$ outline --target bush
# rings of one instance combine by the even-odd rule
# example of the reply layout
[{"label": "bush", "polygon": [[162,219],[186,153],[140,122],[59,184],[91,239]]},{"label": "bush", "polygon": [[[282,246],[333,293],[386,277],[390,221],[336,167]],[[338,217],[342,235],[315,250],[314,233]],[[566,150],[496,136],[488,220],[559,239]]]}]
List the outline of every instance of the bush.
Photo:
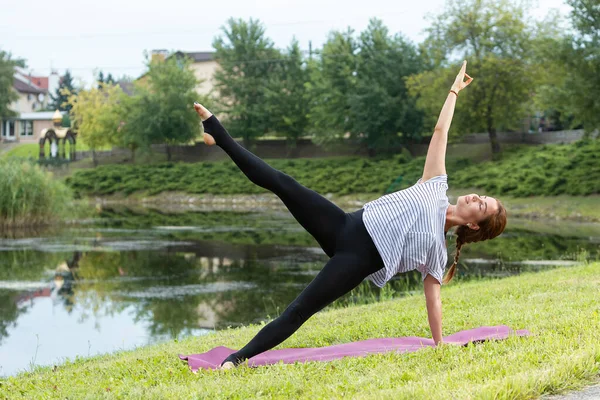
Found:
[{"label": "bush", "polygon": [[476,164],[457,170],[450,174],[451,185],[455,187],[479,189],[490,195],[508,195],[516,197],[569,195],[582,196],[600,193],[600,140],[583,140],[569,145],[551,145],[523,147],[505,154],[501,161]]},{"label": "bush", "polygon": [[[473,163],[469,158],[452,158],[450,153],[446,165],[451,187],[480,190],[489,195],[510,195],[516,197],[525,197],[535,195],[555,196],[560,194],[585,195],[600,193],[600,141],[585,141],[567,145],[529,146],[506,152],[502,160],[494,162]],[[78,171],[66,182],[80,195],[108,195],[118,192],[127,195],[137,192],[153,195],[165,191],[179,191],[194,194],[249,194],[264,193],[265,190],[251,183],[232,161],[226,161],[189,164],[179,163],[168,163],[149,165],[109,165],[99,167],[93,170]],[[322,194],[383,193],[389,190],[400,190],[413,184],[422,176],[425,157],[411,159],[407,154],[399,154],[391,157],[370,159],[359,157],[349,157],[287,160],[281,159],[267,161],[274,167],[290,175],[304,185]]]},{"label": "bush", "polygon": [[62,182],[54,180],[51,174],[43,171],[40,167],[30,162],[11,158],[0,160],[0,226],[26,226],[46,224],[64,216],[71,203],[72,198],[71,192]]}]

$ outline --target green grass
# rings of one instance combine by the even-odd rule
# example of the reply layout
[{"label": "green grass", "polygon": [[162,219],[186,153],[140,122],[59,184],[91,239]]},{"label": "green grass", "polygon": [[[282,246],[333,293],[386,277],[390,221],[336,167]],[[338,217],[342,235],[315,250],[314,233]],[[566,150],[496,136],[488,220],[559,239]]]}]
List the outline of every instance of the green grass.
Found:
[{"label": "green grass", "polygon": [[[200,398],[331,398],[392,399],[529,399],[547,393],[579,388],[597,377],[600,371],[600,343],[598,289],[600,282],[600,262],[577,267],[556,269],[498,280],[473,281],[449,285],[442,290],[445,334],[480,326],[504,324],[516,329],[530,329],[532,336],[460,347],[448,346],[420,350],[414,353],[373,355],[363,358],[348,358],[331,362],[267,366],[254,369],[242,367],[232,371],[201,371],[194,376],[177,357],[179,353],[199,353],[219,345],[237,348],[244,345],[261,327],[251,326],[89,359],[79,359],[54,368],[48,367],[0,380],[0,398]],[[321,346],[379,337],[410,336],[428,336],[429,332],[423,295],[419,294],[374,304],[327,310],[316,315],[280,347],[306,347]]]},{"label": "green grass", "polygon": [[[552,220],[566,220],[586,222],[600,222],[600,196],[596,194],[588,196],[563,195],[555,196],[532,196],[520,198],[512,196],[500,195],[500,199],[507,208],[509,213],[509,218],[519,218],[538,219],[547,225]],[[331,200],[349,210],[361,206],[367,202],[378,198],[382,194],[376,193],[363,193],[340,196],[333,196]],[[472,192],[468,189],[459,189],[451,188],[447,193],[451,202],[455,202],[456,197]],[[166,194],[157,199],[166,202],[168,198]],[[488,194],[484,191],[479,194]]]},{"label": "green grass", "polygon": [[[24,143],[16,146],[5,153],[2,157],[30,158],[37,159],[39,158],[39,153],[40,149],[39,144],[35,143]],[[83,142],[79,140],[76,146],[77,151],[88,151],[91,149]],[[46,154],[49,154],[49,147],[50,146],[46,145]],[[101,150],[110,150],[110,148],[104,148]]]},{"label": "green grass", "polygon": [[[582,141],[568,145],[557,145],[514,147],[507,149],[500,161],[475,162],[470,158],[448,156],[447,167],[450,187],[481,191],[489,195],[517,197],[570,195],[575,196],[586,196],[600,193],[600,141]],[[146,195],[155,195],[162,192],[183,192],[193,194],[256,194],[266,192],[250,182],[231,161],[191,163],[165,163],[145,165],[104,165],[92,170],[77,170],[66,182],[79,194],[101,196],[120,194],[127,196],[137,192]],[[274,167],[290,175],[306,186],[323,194],[330,193],[340,196],[359,193],[383,193],[389,190],[398,190],[413,184],[422,174],[425,158],[421,157],[413,158],[404,153],[392,157],[371,159],[356,157],[346,157],[311,159],[279,159],[267,161]]]},{"label": "green grass", "polygon": [[8,158],[9,159],[0,159],[0,227],[13,226],[25,226],[47,224],[66,215],[67,210],[70,206],[72,201],[72,195],[69,189],[60,181],[53,179],[50,173],[44,171],[38,166],[24,160]]},{"label": "green grass", "polygon": [[561,195],[552,197],[538,196],[534,196],[526,198],[518,198],[510,196],[501,199],[513,217],[516,216],[546,220],[558,219],[563,220],[563,219],[600,222],[600,195],[583,196]]}]

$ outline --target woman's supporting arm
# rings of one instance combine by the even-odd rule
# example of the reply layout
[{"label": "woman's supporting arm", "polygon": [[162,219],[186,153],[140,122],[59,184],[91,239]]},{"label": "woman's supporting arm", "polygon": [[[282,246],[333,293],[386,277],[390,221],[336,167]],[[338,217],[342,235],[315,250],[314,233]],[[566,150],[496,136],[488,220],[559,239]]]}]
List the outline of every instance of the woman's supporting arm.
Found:
[{"label": "woman's supporting arm", "polygon": [[427,275],[424,281],[424,288],[429,325],[432,333],[432,337],[436,345],[440,344],[442,341],[442,308],[440,292],[441,284],[431,275]]},{"label": "woman's supporting arm", "polygon": [[[466,74],[466,62],[465,60],[446,99],[437,121],[431,141],[428,150],[422,180],[424,182],[435,176],[446,174],[445,163],[445,158],[447,145],[448,133],[452,120],[459,91],[471,84],[472,78]],[[464,81],[465,75],[469,80]]]}]

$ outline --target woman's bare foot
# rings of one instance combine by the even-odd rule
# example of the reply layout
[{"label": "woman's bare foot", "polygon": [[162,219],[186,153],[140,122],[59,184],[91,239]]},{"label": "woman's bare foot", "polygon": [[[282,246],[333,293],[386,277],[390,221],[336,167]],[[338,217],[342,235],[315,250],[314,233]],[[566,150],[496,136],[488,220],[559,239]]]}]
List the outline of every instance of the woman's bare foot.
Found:
[{"label": "woman's bare foot", "polygon": [[229,362],[225,362],[219,369],[223,370],[227,370],[235,368],[235,366],[233,362],[227,361]]},{"label": "woman's bare foot", "polygon": [[[212,113],[199,103],[194,103],[194,107],[196,111],[200,117],[202,121],[205,121],[212,116]],[[203,141],[204,139],[205,144],[211,146],[216,144],[216,142],[213,136],[205,132],[203,136]]]}]

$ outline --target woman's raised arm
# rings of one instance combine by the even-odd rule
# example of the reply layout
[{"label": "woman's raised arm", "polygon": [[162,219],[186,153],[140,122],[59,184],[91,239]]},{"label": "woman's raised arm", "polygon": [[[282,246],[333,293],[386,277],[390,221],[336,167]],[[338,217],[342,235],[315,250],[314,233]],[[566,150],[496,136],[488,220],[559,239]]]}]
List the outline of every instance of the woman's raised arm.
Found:
[{"label": "woman's raised arm", "polygon": [[[473,79],[466,72],[467,61],[464,61],[447,97],[440,114],[428,149],[422,180],[424,182],[435,176],[446,174],[445,165],[445,157],[447,145],[447,138],[453,115],[457,98],[460,91],[470,84]],[[463,80],[467,77],[467,81]]]}]

